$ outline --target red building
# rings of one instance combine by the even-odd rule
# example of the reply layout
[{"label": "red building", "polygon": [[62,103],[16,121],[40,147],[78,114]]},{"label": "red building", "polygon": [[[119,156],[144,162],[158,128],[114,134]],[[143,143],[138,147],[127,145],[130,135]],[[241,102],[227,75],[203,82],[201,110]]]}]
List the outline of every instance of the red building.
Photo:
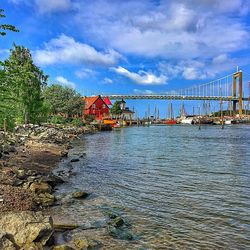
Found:
[{"label": "red building", "polygon": [[100,95],[97,96],[91,97],[84,97],[85,106],[84,109],[84,115],[93,115],[95,118],[95,120],[101,120],[110,116],[110,110],[108,106],[109,104],[107,101],[106,97],[104,102]]}]

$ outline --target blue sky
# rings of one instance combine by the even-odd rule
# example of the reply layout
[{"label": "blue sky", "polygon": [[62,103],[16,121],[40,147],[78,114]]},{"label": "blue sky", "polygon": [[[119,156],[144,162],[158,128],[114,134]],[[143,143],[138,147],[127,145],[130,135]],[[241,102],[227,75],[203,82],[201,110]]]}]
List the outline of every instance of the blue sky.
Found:
[{"label": "blue sky", "polygon": [[[163,94],[168,91],[190,86],[199,83],[204,83],[233,72],[237,65],[250,73],[249,65],[250,53],[250,0],[162,0],[130,0],[126,1],[112,0],[2,0],[0,6],[5,10],[6,18],[0,21],[16,25],[20,29],[20,33],[11,33],[0,39],[0,56],[2,60],[8,56],[8,52],[14,42],[19,45],[27,46],[32,52],[35,63],[40,67],[50,76],[49,83],[57,83],[73,87],[83,95],[104,94]],[[146,107],[146,102],[128,102],[133,106],[138,106],[141,114]],[[162,109],[161,114],[165,113],[167,108],[159,102]],[[151,101],[151,111],[156,103]],[[189,108],[194,104],[188,103]]]}]

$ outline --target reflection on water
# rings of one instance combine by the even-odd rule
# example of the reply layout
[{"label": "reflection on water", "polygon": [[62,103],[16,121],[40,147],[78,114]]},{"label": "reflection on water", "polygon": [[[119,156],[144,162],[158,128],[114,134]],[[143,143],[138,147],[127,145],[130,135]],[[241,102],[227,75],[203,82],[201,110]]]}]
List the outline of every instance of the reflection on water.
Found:
[{"label": "reflection on water", "polygon": [[70,205],[64,208],[64,212],[73,213],[78,220],[84,215],[96,218],[102,206],[106,205],[119,207],[121,211],[132,223],[134,231],[140,236],[136,243],[122,242],[119,249],[138,249],[139,245],[147,249],[245,249],[250,246],[250,152],[249,148],[250,126],[229,126],[223,130],[215,126],[204,127],[200,130],[194,126],[152,126],[150,127],[133,127],[107,132],[84,136],[81,141],[77,142],[72,154],[79,155],[86,153],[80,161],[72,166],[75,175],[70,178],[69,183],[62,186],[59,192],[63,193],[76,188],[87,190],[93,194],[89,201]]}]

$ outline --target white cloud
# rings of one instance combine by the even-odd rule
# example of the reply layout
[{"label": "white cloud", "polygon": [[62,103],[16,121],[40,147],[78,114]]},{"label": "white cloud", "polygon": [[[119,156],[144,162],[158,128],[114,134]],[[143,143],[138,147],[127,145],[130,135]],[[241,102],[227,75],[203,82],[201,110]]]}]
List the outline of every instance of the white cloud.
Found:
[{"label": "white cloud", "polygon": [[[177,77],[186,79],[187,80],[199,80],[215,78],[218,74],[224,71],[231,71],[236,66],[239,59],[235,58],[229,58],[226,54],[222,54],[215,57],[210,60],[183,60],[176,63],[168,62],[160,62],[158,66],[159,71],[170,79],[177,78]],[[247,62],[244,58],[239,60],[244,64]]]},{"label": "white cloud", "polygon": [[69,87],[75,89],[76,85],[72,82],[68,80],[62,76],[58,76],[55,78],[56,82],[56,83],[60,84],[60,85]]},{"label": "white cloud", "polygon": [[112,68],[116,73],[126,77],[138,84],[145,85],[161,85],[166,84],[167,79],[165,75],[161,74],[160,76],[157,76],[152,73],[146,72],[141,70],[137,73],[131,72],[124,68],[120,66],[116,68]]},{"label": "white cloud", "polygon": [[113,80],[107,77],[105,77],[103,81],[105,82],[103,83],[109,84],[113,83]]},{"label": "white cloud", "polygon": [[106,66],[115,65],[121,57],[119,53],[111,49],[104,52],[99,52],[94,48],[87,44],[81,43],[74,40],[74,38],[62,34],[57,38],[51,40],[45,45],[45,49],[41,50],[36,50],[34,53],[34,58],[37,63],[41,65],[48,65],[64,63],[77,64],[89,64]]},{"label": "white cloud", "polygon": [[76,71],[75,74],[78,78],[82,79],[94,76],[96,73],[94,70],[86,68],[82,68],[82,69]]},{"label": "white cloud", "polygon": [[[58,12],[67,11],[71,9],[72,8],[72,4],[71,0],[35,0],[36,7],[37,7],[39,12],[42,14],[47,13]],[[16,1],[18,0],[14,0]]]},{"label": "white cloud", "polygon": [[110,1],[100,0],[87,3],[78,3],[78,13],[76,16],[76,21],[79,26],[86,25],[90,28],[82,31],[83,35],[87,35],[99,42],[100,45],[105,44],[124,53],[149,57],[160,57],[166,59],[184,59],[189,60],[197,58],[205,59],[214,57],[220,54],[224,54],[236,52],[250,46],[250,35],[248,26],[241,12],[243,8],[245,14],[249,13],[250,0],[232,0],[224,1],[218,0],[202,1],[198,0],[188,1],[184,0],[176,1],[172,0],[166,1],[160,1],[157,5],[152,1]]},{"label": "white cloud", "polygon": [[224,63],[229,60],[228,56],[226,54],[223,54],[219,55],[213,58],[213,63],[216,64],[220,64]]}]

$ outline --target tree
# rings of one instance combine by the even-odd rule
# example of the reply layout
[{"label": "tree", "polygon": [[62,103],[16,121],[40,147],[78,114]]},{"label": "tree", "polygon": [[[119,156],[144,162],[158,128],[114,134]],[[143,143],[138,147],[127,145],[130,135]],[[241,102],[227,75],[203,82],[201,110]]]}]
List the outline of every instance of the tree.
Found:
[{"label": "tree", "polygon": [[45,101],[49,104],[51,114],[55,115],[60,114],[66,114],[66,116],[70,118],[74,116],[80,116],[82,115],[83,105],[83,100],[80,94],[75,91],[74,89],[56,84],[53,84],[45,89],[44,94]]},{"label": "tree", "polygon": [[48,77],[34,64],[30,51],[26,48],[22,46],[18,46],[14,45],[14,47],[11,51],[9,59],[5,60],[3,64],[3,69],[5,73],[6,77],[6,82],[10,91],[13,93],[11,98],[15,100],[16,120],[20,122],[29,123],[35,123],[39,121],[39,117],[43,106],[42,90],[44,89],[47,84]]},{"label": "tree", "polygon": [[15,102],[13,97],[13,93],[11,90],[10,86],[7,81],[7,77],[5,71],[2,69],[0,69],[0,116],[0,128],[2,127],[8,128],[12,128],[14,127],[15,115]]},{"label": "tree", "polygon": [[120,105],[121,105],[121,101],[116,101],[110,110],[110,112],[112,115],[119,116],[123,113],[122,112]]},{"label": "tree", "polygon": [[[19,32],[19,31],[15,26],[8,24],[0,24],[0,36],[5,36],[6,34],[6,32],[7,30],[15,32]],[[0,9],[0,18],[4,18],[6,17],[4,13],[4,10],[2,9]]]}]

